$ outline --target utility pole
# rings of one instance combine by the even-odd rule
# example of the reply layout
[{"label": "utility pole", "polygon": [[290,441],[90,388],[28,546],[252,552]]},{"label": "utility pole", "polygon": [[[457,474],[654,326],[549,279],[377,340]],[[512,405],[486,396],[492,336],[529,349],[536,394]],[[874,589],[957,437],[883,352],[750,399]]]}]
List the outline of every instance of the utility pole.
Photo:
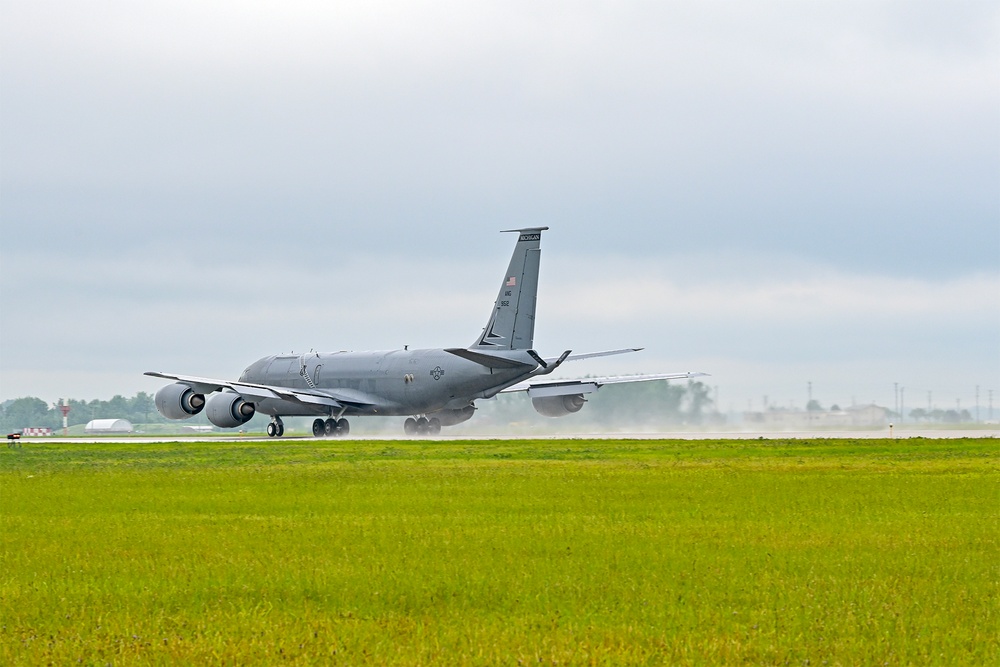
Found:
[{"label": "utility pole", "polygon": [[807,389],[808,401],[806,406],[807,416],[807,420],[811,425],[812,419],[812,382],[808,380],[807,385]]},{"label": "utility pole", "polygon": [[976,384],[975,393],[975,398],[976,402],[975,409],[975,420],[978,425],[980,418],[979,406],[980,398],[980,386]]},{"label": "utility pole", "polygon": [[900,387],[899,401],[900,413],[899,418],[901,425],[905,420],[905,412],[904,401],[905,387]]},{"label": "utility pole", "polygon": [[894,411],[898,417],[899,414],[899,387],[898,382],[894,382]]},{"label": "utility pole", "polygon": [[932,392],[929,390],[927,393],[927,407],[928,415],[932,410]]},{"label": "utility pole", "polygon": [[989,420],[992,421],[993,417],[993,389],[988,390],[989,403],[988,408],[989,406]]}]

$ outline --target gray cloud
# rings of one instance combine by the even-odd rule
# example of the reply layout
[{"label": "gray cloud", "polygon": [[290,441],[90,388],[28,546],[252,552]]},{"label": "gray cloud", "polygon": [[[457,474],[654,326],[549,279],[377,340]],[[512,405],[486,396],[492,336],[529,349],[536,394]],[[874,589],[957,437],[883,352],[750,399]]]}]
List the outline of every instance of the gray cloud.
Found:
[{"label": "gray cloud", "polygon": [[[788,362],[782,376],[738,380],[798,383],[809,360],[833,374],[851,359],[886,359],[882,376],[922,364],[968,379],[997,362],[997,321],[976,315],[997,305],[987,288],[1000,270],[1000,64],[1000,15],[994,3],[630,3],[626,4],[400,3],[32,3],[4,3],[0,23],[0,66],[5,104],[0,118],[3,315],[40,310],[69,326],[25,324],[2,342],[3,396],[46,390],[31,380],[78,364],[81,383],[109,371],[120,384],[133,368],[231,374],[256,355],[296,346],[343,344],[352,348],[463,343],[474,334],[509,249],[496,229],[549,223],[545,257],[569,275],[603,276],[622,293],[631,284],[662,297],[646,316],[634,309],[600,322],[579,346],[671,343],[669,354],[651,349],[642,368],[702,359],[714,371]],[[584,325],[555,301],[575,284],[546,267],[552,309],[539,326],[555,345]],[[842,320],[803,310],[779,296],[797,284]],[[956,292],[975,301],[944,321],[934,317]],[[937,295],[912,311],[893,310],[913,294]]]}]

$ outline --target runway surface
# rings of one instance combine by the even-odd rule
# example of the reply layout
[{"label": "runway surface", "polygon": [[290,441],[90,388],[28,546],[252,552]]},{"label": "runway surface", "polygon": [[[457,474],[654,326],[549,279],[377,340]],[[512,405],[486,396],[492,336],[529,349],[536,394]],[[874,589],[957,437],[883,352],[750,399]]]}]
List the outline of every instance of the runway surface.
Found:
[{"label": "runway surface", "polygon": [[[958,438],[1000,438],[1000,426],[983,429],[894,429],[891,435],[888,429],[837,431],[717,431],[677,432],[636,432],[544,434],[516,433],[468,434],[408,437],[403,435],[383,434],[379,435],[353,434],[342,440],[377,441],[419,440],[450,441],[482,440],[593,439],[661,439],[665,440],[788,439],[854,438],[863,439],[890,438],[904,439],[911,438],[947,439]],[[262,434],[212,434],[135,435],[22,437],[21,444],[56,442],[162,443],[167,442],[203,441],[240,443],[245,442],[301,442],[319,439],[307,434],[293,434],[278,438],[270,438]]]}]

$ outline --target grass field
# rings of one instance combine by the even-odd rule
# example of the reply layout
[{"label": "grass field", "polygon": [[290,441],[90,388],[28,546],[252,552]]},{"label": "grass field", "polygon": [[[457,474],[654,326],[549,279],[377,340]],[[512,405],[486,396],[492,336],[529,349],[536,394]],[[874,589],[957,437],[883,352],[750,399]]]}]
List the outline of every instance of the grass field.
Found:
[{"label": "grass field", "polygon": [[999,664],[1000,452],[997,440],[843,440],[801,441],[288,441],[268,443],[33,444],[0,453],[0,664],[268,664],[272,663],[417,664]]}]

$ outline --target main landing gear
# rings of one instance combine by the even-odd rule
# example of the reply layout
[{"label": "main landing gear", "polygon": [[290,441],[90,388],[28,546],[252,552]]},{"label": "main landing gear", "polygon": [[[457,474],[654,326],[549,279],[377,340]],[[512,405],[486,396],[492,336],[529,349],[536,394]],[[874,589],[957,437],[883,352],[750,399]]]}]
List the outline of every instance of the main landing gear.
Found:
[{"label": "main landing gear", "polygon": [[436,435],[440,433],[441,429],[441,423],[439,419],[433,417],[429,419],[425,417],[420,417],[416,419],[409,417],[404,421],[404,431],[408,436],[421,435]]},{"label": "main landing gear", "polygon": [[343,437],[349,435],[350,429],[348,420],[343,418],[337,419],[329,418],[325,420],[316,418],[313,423],[312,430],[314,437],[328,436],[333,437]]},{"label": "main landing gear", "polygon": [[274,417],[272,421],[267,425],[266,430],[268,437],[281,437],[284,432],[284,426],[280,417]]}]

